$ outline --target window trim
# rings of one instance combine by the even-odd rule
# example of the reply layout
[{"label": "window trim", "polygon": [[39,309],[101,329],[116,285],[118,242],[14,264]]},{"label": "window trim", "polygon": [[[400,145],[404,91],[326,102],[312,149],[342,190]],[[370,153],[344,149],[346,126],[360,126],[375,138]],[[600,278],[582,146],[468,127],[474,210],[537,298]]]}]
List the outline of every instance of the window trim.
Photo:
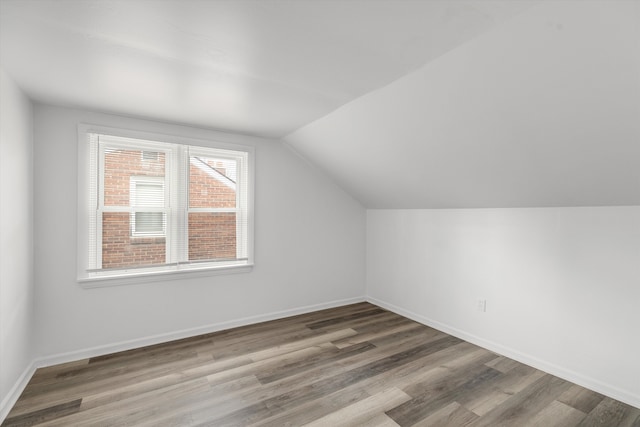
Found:
[{"label": "window trim", "polygon": [[[143,131],[132,130],[83,123],[78,125],[78,183],[77,282],[82,286],[88,288],[139,283],[223,274],[251,272],[254,264],[254,213],[255,151],[254,147],[240,144],[201,139]],[[87,273],[90,257],[99,256],[100,248],[91,248],[89,242],[89,227],[94,226],[97,232],[102,233],[90,212],[89,201],[89,189],[97,184],[98,176],[96,172],[98,165],[98,156],[91,153],[88,135],[93,133],[118,137],[200,147],[204,149],[216,149],[246,152],[246,163],[242,166],[246,168],[247,180],[242,185],[246,186],[246,210],[247,218],[246,255],[247,261],[238,264],[208,265],[199,267],[192,264],[187,268],[180,268],[180,263],[167,264],[167,270],[138,271],[124,268],[112,275],[105,274],[98,277],[91,276]]]}]

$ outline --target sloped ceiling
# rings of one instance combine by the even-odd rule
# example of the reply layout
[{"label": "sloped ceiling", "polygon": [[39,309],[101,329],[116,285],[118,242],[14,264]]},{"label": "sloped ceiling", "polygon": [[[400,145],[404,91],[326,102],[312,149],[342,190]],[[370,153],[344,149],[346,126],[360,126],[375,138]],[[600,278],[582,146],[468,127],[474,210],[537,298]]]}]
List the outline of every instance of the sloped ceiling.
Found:
[{"label": "sloped ceiling", "polygon": [[0,62],[5,70],[33,99],[103,111],[170,121],[268,137],[280,137],[331,112],[338,107],[366,93],[389,83],[530,7],[530,1],[488,0],[435,0],[421,1],[389,0],[347,1],[317,0],[290,1],[270,0],[0,0]]},{"label": "sloped ceiling", "polygon": [[616,205],[640,204],[640,2],[633,1],[387,0],[349,1],[310,0],[304,1],[93,0],[0,0],[0,65],[33,100],[275,138],[285,137],[285,142],[324,171],[365,206],[373,208],[431,208]]},{"label": "sloped ceiling", "polygon": [[542,207],[555,206],[640,205],[640,2],[631,1],[542,2],[495,29],[445,54],[416,71],[345,105],[319,120],[298,130],[285,138],[291,146],[333,176],[339,184],[370,208]]}]

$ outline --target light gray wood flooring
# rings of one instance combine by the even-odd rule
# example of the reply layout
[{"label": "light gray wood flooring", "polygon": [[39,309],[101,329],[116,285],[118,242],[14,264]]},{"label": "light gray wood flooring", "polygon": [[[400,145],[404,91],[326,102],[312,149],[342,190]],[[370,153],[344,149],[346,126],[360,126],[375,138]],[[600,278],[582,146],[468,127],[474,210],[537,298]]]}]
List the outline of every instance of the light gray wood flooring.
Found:
[{"label": "light gray wood flooring", "polygon": [[608,426],[640,427],[640,410],[366,303],[360,303],[109,355],[38,369],[5,421],[3,426],[394,426]]}]

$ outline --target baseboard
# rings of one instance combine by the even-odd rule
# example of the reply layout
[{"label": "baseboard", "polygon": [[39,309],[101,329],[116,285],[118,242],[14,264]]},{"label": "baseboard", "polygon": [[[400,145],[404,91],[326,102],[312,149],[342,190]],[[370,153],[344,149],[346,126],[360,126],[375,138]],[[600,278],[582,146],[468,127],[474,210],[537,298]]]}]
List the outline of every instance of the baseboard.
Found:
[{"label": "baseboard", "polygon": [[36,358],[28,366],[8,394],[2,401],[0,405],[0,424],[2,423],[18,399],[37,368],[45,367],[84,359],[171,341],[253,324],[308,313],[325,309],[338,307],[366,301],[364,297],[355,297],[285,310],[247,317],[230,321],[221,322],[200,327],[187,329],[125,341],[64,353]]},{"label": "baseboard", "polygon": [[640,396],[571,370],[523,353],[511,348],[485,339],[442,323],[405,309],[367,295],[366,301],[415,321],[492,351],[563,379],[640,409]]},{"label": "baseboard", "polygon": [[25,388],[37,368],[35,361],[32,361],[25,369],[7,395],[0,403],[0,424],[3,422],[10,411],[13,407]]},{"label": "baseboard", "polygon": [[38,358],[35,362],[37,367],[45,367],[103,355],[172,341],[219,331],[292,316],[366,301],[363,297],[352,298],[311,305],[253,316],[192,328],[125,341],[114,343],[53,355]]}]

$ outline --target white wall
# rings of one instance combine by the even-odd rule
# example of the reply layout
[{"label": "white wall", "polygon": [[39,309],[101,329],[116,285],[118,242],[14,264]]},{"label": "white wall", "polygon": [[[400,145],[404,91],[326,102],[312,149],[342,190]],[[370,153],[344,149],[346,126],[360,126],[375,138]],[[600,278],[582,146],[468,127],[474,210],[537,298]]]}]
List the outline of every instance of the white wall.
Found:
[{"label": "white wall", "polygon": [[32,134],[33,114],[31,103],[4,71],[0,69],[0,247],[0,420],[13,402],[20,384],[29,374],[28,370],[32,357],[32,343],[33,271],[33,148]]},{"label": "white wall", "polygon": [[[640,328],[640,207],[617,207],[429,210],[371,210],[367,212],[367,292],[371,301],[430,325],[636,406],[640,407],[640,342],[638,335]],[[487,298],[487,308],[485,313],[477,311],[477,298]]]},{"label": "white wall", "polygon": [[[37,353],[49,363],[76,358],[231,326],[362,299],[365,285],[365,211],[363,207],[322,175],[314,171],[280,142],[220,133],[212,131],[42,105],[35,105],[35,258]],[[87,123],[190,137],[254,145],[256,150],[255,266],[252,272],[85,290],[76,283],[77,161],[77,123]]]}]

